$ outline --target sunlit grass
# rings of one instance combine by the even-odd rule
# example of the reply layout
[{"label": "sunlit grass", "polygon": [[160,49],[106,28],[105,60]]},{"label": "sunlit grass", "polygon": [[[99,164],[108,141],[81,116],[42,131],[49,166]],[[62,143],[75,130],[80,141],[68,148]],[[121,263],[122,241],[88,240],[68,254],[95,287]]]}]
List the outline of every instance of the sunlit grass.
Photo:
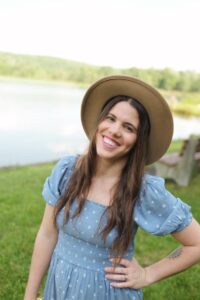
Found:
[{"label": "sunlit grass", "polygon": [[200,94],[199,92],[195,92],[191,93],[191,92],[168,91],[162,90],[161,93],[167,100],[173,113],[186,116],[195,116],[199,117],[200,115]]}]

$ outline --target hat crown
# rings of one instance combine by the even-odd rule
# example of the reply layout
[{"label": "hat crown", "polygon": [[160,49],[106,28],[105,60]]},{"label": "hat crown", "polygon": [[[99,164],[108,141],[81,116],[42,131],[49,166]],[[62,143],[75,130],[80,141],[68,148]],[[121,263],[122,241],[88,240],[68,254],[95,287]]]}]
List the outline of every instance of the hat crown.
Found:
[{"label": "hat crown", "polygon": [[81,119],[84,130],[89,139],[90,139],[96,127],[96,123],[102,109],[106,102],[111,98],[115,96],[122,95],[128,96],[135,99],[143,105],[147,112],[149,117],[151,127],[148,144],[147,164],[150,164],[158,160],[167,150],[171,142],[173,133],[173,120],[171,112],[167,103],[161,94],[154,88],[140,79],[124,75],[114,75],[110,76],[107,76],[100,79],[91,85],[86,92],[83,99],[81,109]]}]

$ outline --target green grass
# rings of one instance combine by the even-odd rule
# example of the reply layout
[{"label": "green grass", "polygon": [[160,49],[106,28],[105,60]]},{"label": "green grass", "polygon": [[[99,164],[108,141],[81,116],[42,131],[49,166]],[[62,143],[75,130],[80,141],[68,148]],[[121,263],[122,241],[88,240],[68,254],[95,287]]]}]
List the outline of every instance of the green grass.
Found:
[{"label": "green grass", "polygon": [[[0,237],[0,299],[5,300],[18,300],[23,299],[23,295],[28,275],[28,271],[30,263],[34,240],[42,217],[44,205],[41,195],[42,187],[45,179],[49,174],[53,164],[39,165],[4,169],[0,169],[0,222],[1,226]],[[199,285],[200,279],[200,265],[198,264],[185,272],[148,287],[144,289],[144,299],[151,300],[164,300],[168,299],[173,300],[185,300],[200,299],[200,289]],[[165,256],[175,248],[177,244],[170,236],[164,237],[156,237],[139,230],[136,240],[136,256],[141,263],[147,265]],[[178,187],[172,183],[168,183],[167,187],[175,194],[192,205],[194,215],[200,222],[200,188],[200,174],[191,181],[188,188],[182,188]]]},{"label": "green grass", "polygon": [[[194,300],[200,299],[200,263],[183,272],[160,282],[145,288],[143,291],[144,293],[144,299],[151,300],[164,300],[168,299],[173,300]],[[136,237],[136,256],[141,264],[148,265],[164,257],[169,254],[172,250],[179,246],[178,244],[170,235],[162,237],[151,236],[147,233],[139,229],[139,231]],[[187,188],[179,187],[171,182],[167,182],[167,188],[174,194],[192,206],[192,211],[195,218],[200,222],[200,207],[199,203],[200,197],[200,191],[199,187],[200,183],[200,173],[199,175],[193,178],[190,184]]]},{"label": "green grass", "polygon": [[49,173],[52,165],[39,166],[21,167],[5,169],[0,169],[0,222],[1,226],[0,237],[0,299],[6,300],[23,299],[22,297],[28,274],[28,269],[30,262],[34,240],[40,223],[43,212],[44,204],[40,195],[42,186],[45,178]]},{"label": "green grass", "polygon": [[160,92],[168,102],[172,111],[176,114],[180,115],[191,116],[195,116],[199,117],[200,115],[200,92],[195,92],[191,93],[191,92],[176,91],[172,91],[160,90]]},{"label": "green grass", "polygon": [[168,153],[179,152],[181,148],[182,147],[183,141],[179,139],[180,140],[174,140],[171,144],[167,152]]}]

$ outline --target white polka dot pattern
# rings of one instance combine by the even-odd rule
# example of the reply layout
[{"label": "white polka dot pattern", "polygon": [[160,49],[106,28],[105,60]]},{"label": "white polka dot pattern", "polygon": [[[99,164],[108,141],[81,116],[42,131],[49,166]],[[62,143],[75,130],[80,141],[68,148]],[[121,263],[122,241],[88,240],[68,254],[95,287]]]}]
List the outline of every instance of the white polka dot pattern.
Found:
[{"label": "white polka dot pattern", "polygon": [[162,178],[146,174],[143,178],[143,182],[142,187],[139,198],[136,204],[134,212],[134,220],[138,225],[146,231],[152,234],[157,235],[164,235],[180,231],[190,224],[192,219],[192,215],[190,211],[191,207],[174,196],[168,191],[166,189],[164,185],[164,181]]},{"label": "white polka dot pattern", "polygon": [[[87,299],[106,300],[142,300],[142,291],[126,288],[121,289],[110,286],[110,281],[105,278],[104,268],[111,265],[109,254],[110,248],[117,234],[114,228],[108,235],[104,244],[102,237],[97,232],[98,226],[101,218],[100,229],[101,231],[106,224],[108,218],[105,212],[106,207],[92,201],[86,200],[81,215],[73,220],[68,220],[67,224],[63,225],[64,209],[61,210],[57,218],[57,223],[59,230],[58,240],[53,253],[43,296],[43,300],[83,300]],[[128,250],[124,258],[131,260],[134,250],[134,237],[138,226],[153,234],[160,235],[182,230],[190,223],[192,217],[189,206],[169,193],[164,186],[164,181],[160,178],[154,176],[144,175],[141,192],[135,207],[134,216],[133,238]],[[50,176],[46,179],[42,193],[46,202],[51,205],[55,205],[62,194],[72,171],[76,158],[71,156],[62,159],[55,165]],[[76,199],[70,209],[72,214],[78,205]]]}]

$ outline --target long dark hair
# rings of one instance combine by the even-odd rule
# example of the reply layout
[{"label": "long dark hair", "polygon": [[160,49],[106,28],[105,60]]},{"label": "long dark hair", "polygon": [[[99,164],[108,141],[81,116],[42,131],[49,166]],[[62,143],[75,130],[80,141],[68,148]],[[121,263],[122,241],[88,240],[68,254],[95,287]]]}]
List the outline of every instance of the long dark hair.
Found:
[{"label": "long dark hair", "polygon": [[[56,214],[65,206],[65,215],[64,224],[69,218],[73,219],[80,214],[84,206],[85,200],[87,196],[95,170],[94,170],[96,155],[96,145],[95,143],[98,124],[106,117],[113,106],[120,102],[125,101],[137,110],[139,117],[139,125],[137,133],[137,141],[127,155],[127,160],[121,172],[120,180],[116,183],[114,193],[112,198],[111,205],[107,207],[104,213],[108,212],[108,220],[107,224],[100,233],[105,243],[105,241],[107,236],[114,227],[117,231],[117,235],[110,250],[110,255],[118,257],[116,264],[127,250],[131,240],[133,225],[133,216],[134,206],[139,193],[147,155],[148,139],[150,128],[150,124],[148,114],[142,105],[136,100],[127,96],[115,96],[107,101],[102,110],[97,122],[96,130],[90,142],[87,153],[80,156],[72,174],[68,182],[66,189],[57,206]],[[70,215],[70,207],[76,198],[78,204],[73,216]]]}]

